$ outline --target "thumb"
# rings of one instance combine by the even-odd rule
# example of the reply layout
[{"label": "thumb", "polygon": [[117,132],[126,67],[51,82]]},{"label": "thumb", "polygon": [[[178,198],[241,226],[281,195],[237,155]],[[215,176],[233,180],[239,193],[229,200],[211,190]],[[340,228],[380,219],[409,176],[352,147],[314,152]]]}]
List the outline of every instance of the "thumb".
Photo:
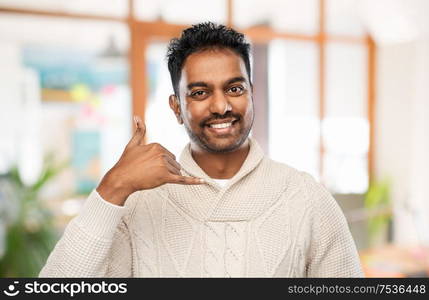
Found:
[{"label": "thumb", "polygon": [[134,116],[134,120],[136,128],[135,132],[129,143],[129,145],[139,145],[143,142],[146,132],[146,127],[145,125],[139,116]]},{"label": "thumb", "polygon": [[146,127],[142,120],[139,116],[135,115],[134,118],[135,125],[137,130],[140,129],[142,129],[143,138],[145,135],[146,131]]}]

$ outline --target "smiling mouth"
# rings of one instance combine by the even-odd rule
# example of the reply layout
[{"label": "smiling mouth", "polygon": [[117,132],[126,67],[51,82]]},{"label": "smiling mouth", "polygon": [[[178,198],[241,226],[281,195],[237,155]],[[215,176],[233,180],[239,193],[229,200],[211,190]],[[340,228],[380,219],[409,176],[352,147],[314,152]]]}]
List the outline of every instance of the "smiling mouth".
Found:
[{"label": "smiling mouth", "polygon": [[211,124],[208,126],[211,128],[220,129],[227,128],[232,126],[233,122],[229,122],[227,123]]},{"label": "smiling mouth", "polygon": [[221,129],[228,128],[232,126],[239,121],[239,118],[236,119],[228,120],[226,120],[221,123],[215,123],[207,124],[207,122],[204,126],[215,129]]},{"label": "smiling mouth", "polygon": [[217,123],[205,124],[205,128],[212,134],[218,137],[224,137],[228,136],[234,132],[236,126],[233,126],[240,120],[238,119],[234,119],[232,120],[230,119],[225,121],[219,120],[223,123]]}]

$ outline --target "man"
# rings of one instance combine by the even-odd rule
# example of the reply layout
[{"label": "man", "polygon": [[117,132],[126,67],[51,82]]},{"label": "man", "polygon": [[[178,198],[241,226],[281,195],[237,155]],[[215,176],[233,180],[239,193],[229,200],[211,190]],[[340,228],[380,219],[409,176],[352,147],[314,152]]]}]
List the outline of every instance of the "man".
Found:
[{"label": "man", "polygon": [[117,164],[106,174],[97,188],[89,197],[79,215],[71,221],[39,276],[82,277],[183,277],[359,277],[362,273],[356,249],[343,214],[331,195],[309,175],[266,158],[255,140],[248,137],[254,118],[249,47],[243,35],[231,29],[211,23],[202,23],[186,29],[180,38],[170,41],[167,57],[174,93],[168,100],[179,124],[184,124],[191,141],[184,149],[178,163],[172,153],[158,144],[144,145],[145,126],[139,117],[135,118],[137,129]]}]

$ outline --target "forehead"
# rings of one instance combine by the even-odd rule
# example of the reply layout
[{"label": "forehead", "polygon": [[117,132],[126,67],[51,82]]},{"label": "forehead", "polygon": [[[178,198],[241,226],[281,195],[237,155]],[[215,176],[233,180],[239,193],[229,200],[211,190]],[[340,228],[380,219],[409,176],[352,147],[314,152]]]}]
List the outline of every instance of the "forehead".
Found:
[{"label": "forehead", "polygon": [[194,53],[188,56],[182,69],[180,86],[186,87],[187,84],[194,82],[204,82],[210,84],[215,84],[224,82],[232,78],[241,76],[248,80],[248,77],[243,59],[233,51],[229,49],[209,49]]}]

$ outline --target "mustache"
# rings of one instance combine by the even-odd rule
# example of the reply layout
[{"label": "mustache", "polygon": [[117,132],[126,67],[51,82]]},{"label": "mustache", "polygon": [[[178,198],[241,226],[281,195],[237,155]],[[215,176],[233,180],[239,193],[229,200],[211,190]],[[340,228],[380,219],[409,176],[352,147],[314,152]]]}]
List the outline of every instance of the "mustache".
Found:
[{"label": "mustache", "polygon": [[221,119],[234,118],[238,120],[242,119],[240,114],[233,113],[230,111],[228,111],[228,112],[222,115],[217,113],[212,114],[209,116],[205,118],[199,123],[200,127],[204,127],[206,123],[212,121]]}]

